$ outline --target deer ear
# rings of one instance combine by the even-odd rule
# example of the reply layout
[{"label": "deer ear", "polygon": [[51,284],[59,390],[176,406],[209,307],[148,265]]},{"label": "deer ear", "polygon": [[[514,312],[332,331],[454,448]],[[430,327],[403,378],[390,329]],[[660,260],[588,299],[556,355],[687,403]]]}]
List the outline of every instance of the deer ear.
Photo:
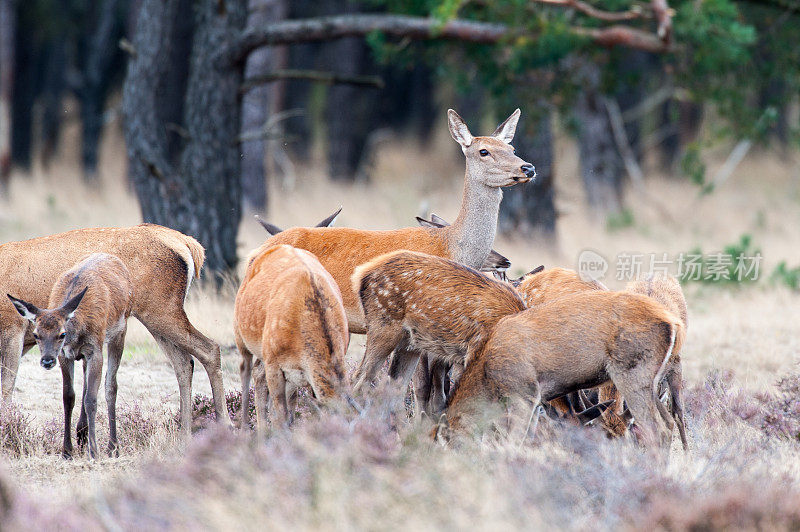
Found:
[{"label": "deer ear", "polygon": [[61,307],[61,311],[65,316],[67,320],[71,319],[74,315],[77,309],[85,295],[88,290],[88,285],[76,296],[71,299]]},{"label": "deer ear", "polygon": [[441,227],[432,221],[418,216],[417,215],[416,219],[419,225],[423,227],[432,228],[437,228]]},{"label": "deer ear", "polygon": [[508,144],[510,144],[513,139],[521,112],[518,107],[504,122],[500,124],[492,135],[494,137]]},{"label": "deer ear", "polygon": [[462,149],[470,146],[474,139],[463,119],[452,109],[448,109],[448,123],[450,132],[455,141],[459,143],[462,147]]},{"label": "deer ear", "polygon": [[269,234],[273,236],[283,231],[284,230],[264,220],[260,216],[254,215],[256,220]]},{"label": "deer ear", "polygon": [[333,226],[338,216],[342,210],[342,206],[340,206],[339,209],[316,225],[317,228],[329,227]]},{"label": "deer ear", "polygon": [[40,313],[40,309],[34,305],[14,297],[9,294],[6,295],[11,301],[18,313],[24,318],[34,323],[36,316]]},{"label": "deer ear", "polygon": [[439,224],[442,226],[448,226],[451,224],[450,223],[434,213],[431,213],[431,221],[435,223]]}]

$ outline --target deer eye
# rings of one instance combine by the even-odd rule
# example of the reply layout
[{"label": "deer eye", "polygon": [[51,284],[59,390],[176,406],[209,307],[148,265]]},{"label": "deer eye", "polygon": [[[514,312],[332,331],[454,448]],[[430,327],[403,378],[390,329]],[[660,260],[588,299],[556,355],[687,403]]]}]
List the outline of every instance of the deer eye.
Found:
[{"label": "deer eye", "polygon": [[481,149],[479,152],[480,155],[484,157],[489,155],[489,151],[485,149]]},{"label": "deer eye", "polygon": [[61,332],[59,336],[59,339],[64,339],[66,337],[66,333],[65,332]]},{"label": "deer eye", "polygon": [[33,336],[35,340],[39,340],[39,338],[38,334],[34,332],[35,333],[32,333]]}]

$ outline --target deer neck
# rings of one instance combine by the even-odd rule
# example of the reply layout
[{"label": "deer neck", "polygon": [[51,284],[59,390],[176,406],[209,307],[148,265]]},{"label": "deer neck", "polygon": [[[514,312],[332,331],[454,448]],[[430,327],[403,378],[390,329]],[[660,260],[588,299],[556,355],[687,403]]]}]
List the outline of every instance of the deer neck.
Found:
[{"label": "deer neck", "polygon": [[471,182],[468,168],[465,183],[461,209],[455,221],[450,227],[450,243],[451,259],[473,268],[479,268],[488,255],[493,245],[496,234],[499,209],[503,194],[501,189]]}]

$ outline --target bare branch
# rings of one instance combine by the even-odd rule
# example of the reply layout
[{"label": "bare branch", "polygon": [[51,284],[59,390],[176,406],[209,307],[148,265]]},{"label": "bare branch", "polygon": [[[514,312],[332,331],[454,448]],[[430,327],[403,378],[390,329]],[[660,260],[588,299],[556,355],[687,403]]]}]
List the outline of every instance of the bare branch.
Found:
[{"label": "bare branch", "polygon": [[645,16],[640,6],[633,6],[630,10],[619,12],[612,12],[600,10],[589,4],[580,0],[533,0],[536,2],[545,4],[558,5],[574,9],[594,18],[605,21],[612,22],[616,22],[644,18]]},{"label": "bare branch", "polygon": [[[374,32],[381,32],[389,36],[414,40],[448,40],[487,44],[494,44],[522,36],[535,39],[537,35],[521,32],[502,24],[455,19],[443,24],[437,19],[411,16],[380,14],[353,14],[284,21],[245,31],[239,39],[221,52],[217,59],[224,65],[243,61],[252,50],[262,46],[324,41],[355,36],[365,36]],[[625,46],[655,53],[669,52],[673,49],[655,35],[638,29],[622,26],[612,26],[604,29],[590,28],[572,28],[573,33],[585,36],[602,46]]]},{"label": "bare branch", "polygon": [[603,46],[612,47],[619,46],[636,49],[653,53],[661,53],[674,51],[674,47],[671,43],[663,41],[655,35],[644,31],[629,27],[620,25],[616,25],[605,28],[572,28],[576,34],[585,36],[590,38],[597,44]]},{"label": "bare branch", "polygon": [[240,93],[244,93],[257,86],[283,79],[290,79],[303,80],[328,84],[347,84],[372,87],[382,89],[386,86],[382,77],[369,75],[350,75],[311,70],[283,69],[279,69],[260,76],[254,76],[243,81],[240,89]]}]

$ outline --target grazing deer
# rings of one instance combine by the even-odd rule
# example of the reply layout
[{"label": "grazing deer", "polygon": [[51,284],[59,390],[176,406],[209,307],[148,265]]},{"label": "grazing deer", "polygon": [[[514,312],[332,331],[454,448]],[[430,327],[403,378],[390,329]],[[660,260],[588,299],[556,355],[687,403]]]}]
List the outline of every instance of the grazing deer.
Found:
[{"label": "grazing deer", "polygon": [[371,231],[346,228],[291,228],[273,236],[262,245],[262,250],[280,243],[313,252],[325,269],[329,271],[341,290],[350,332],[362,334],[366,332],[364,317],[359,306],[358,294],[351,289],[350,279],[356,267],[378,256],[395,250],[406,249],[447,258],[473,268],[479,268],[487,258],[495,237],[499,207],[502,197],[502,187],[528,182],[535,177],[535,167],[516,156],[511,143],[520,114],[519,108],[501,124],[491,136],[473,137],[465,123],[455,111],[449,109],[448,116],[451,135],[459,143],[467,161],[461,210],[452,226],[439,228],[411,227],[388,231]]},{"label": "grazing deer", "polygon": [[[46,306],[53,286],[60,275],[89,253],[104,252],[118,257],[128,267],[133,287],[132,314],[146,327],[169,358],[175,371],[180,389],[180,419],[182,428],[187,434],[191,427],[191,384],[194,356],[203,364],[210,380],[217,420],[230,422],[225,403],[219,346],[195,329],[185,314],[184,301],[192,281],[198,276],[204,261],[204,250],[196,240],[171,229],[151,224],[142,224],[127,228],[101,228],[81,229],[55,235],[0,245],[0,293],[11,293],[41,308]],[[11,400],[20,357],[35,344],[32,324],[20,316],[9,301],[0,302],[0,360],[2,368],[2,396],[4,401]]]},{"label": "grazing deer", "polygon": [[[651,273],[643,279],[630,282],[625,288],[626,292],[643,295],[652,298],[680,319],[684,336],[688,330],[688,308],[683,292],[677,279],[671,275]],[[684,410],[681,392],[683,387],[680,351],[679,348],[666,367],[665,376],[670,392],[671,408],[684,448],[688,446],[685,429]],[[615,399],[614,391],[601,388],[600,401]],[[660,410],[664,408],[659,401]]]},{"label": "grazing deer", "polygon": [[251,256],[245,275],[236,297],[234,328],[236,344],[242,357],[240,372],[242,383],[242,427],[249,426],[249,393],[253,356],[262,361],[266,376],[266,394],[256,381],[256,400],[258,429],[261,434],[265,428],[267,395],[272,397],[272,421],[282,417],[286,424],[292,424],[297,389],[307,383],[318,400],[328,400],[338,393],[348,396],[344,360],[349,341],[346,317],[339,287],[312,253],[286,245],[276,245]]},{"label": "grazing deer", "polygon": [[681,363],[672,356],[680,351],[683,335],[683,326],[679,318],[651,299],[637,294],[605,291],[593,291],[570,295],[501,319],[491,333],[483,349],[466,367],[447,408],[447,420],[452,431],[463,431],[484,404],[519,395],[532,401],[534,408],[542,401],[549,401],[572,392],[613,382],[626,398],[644,442],[665,445],[669,440],[673,424],[671,418],[659,407],[658,388],[668,366]]},{"label": "grazing deer", "polygon": [[106,395],[110,433],[108,452],[110,456],[118,455],[115,408],[117,391],[116,373],[123,353],[128,318],[131,312],[133,286],[128,270],[120,258],[97,252],[89,256],[59,277],[51,291],[47,309],[41,309],[31,303],[8,296],[21,316],[33,324],[33,335],[40,350],[42,368],[52,369],[58,360],[62,371],[64,424],[63,457],[72,456],[71,418],[75,400],[73,382],[75,361],[83,359],[84,379],[81,413],[77,428],[78,444],[84,444],[88,440],[90,458],[97,458],[97,446],[95,432],[97,397],[103,366],[103,346],[108,343],[108,368],[106,374]]},{"label": "grazing deer", "polygon": [[380,256],[357,268],[352,279],[353,289],[359,296],[367,328],[366,352],[354,375],[356,391],[373,380],[382,364],[395,349],[390,376],[396,379],[400,377],[404,390],[422,352],[434,361],[438,360],[451,364],[467,364],[482,347],[494,325],[504,316],[525,310],[524,303],[512,287],[451,260],[410,251],[397,251]]}]

